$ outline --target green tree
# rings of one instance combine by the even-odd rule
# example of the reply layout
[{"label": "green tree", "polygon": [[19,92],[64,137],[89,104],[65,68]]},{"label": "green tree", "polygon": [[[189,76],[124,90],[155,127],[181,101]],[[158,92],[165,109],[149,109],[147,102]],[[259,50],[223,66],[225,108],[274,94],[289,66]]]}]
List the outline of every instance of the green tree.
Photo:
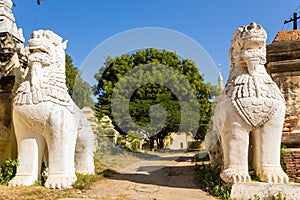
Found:
[{"label": "green tree", "polygon": [[212,100],[213,100],[221,94],[222,90],[222,89],[217,86],[213,85],[209,82],[208,81],[207,86],[208,87],[210,94]]},{"label": "green tree", "polygon": [[[139,82],[146,77],[152,77],[163,82],[167,82],[175,87],[183,96],[189,94],[186,88],[181,86],[181,82],[176,79],[163,80],[167,78],[161,75],[161,68],[156,66],[160,65],[168,67],[181,74],[191,87],[196,96],[197,110],[200,115],[200,119],[197,125],[197,130],[196,139],[203,139],[208,128],[211,114],[211,105],[209,101],[210,95],[203,78],[194,62],[188,59],[180,59],[174,52],[170,52],[165,50],[161,51],[153,48],[140,50],[130,55],[126,54],[114,58],[108,57],[106,61],[95,76],[98,83],[94,89],[94,93],[98,99],[96,107],[96,115],[99,119],[104,115],[109,115],[117,128],[121,125],[129,128],[126,132],[122,130],[117,130],[121,133],[125,134],[130,131],[136,131],[129,129],[134,127],[133,123],[143,126],[150,126],[152,140],[156,140],[161,147],[163,138],[170,132],[174,132],[178,131],[182,118],[187,119],[184,124],[187,128],[189,125],[188,117],[193,117],[193,110],[188,101],[183,105],[173,91],[163,85],[151,83],[140,86],[131,94],[129,106],[130,118],[124,118],[118,125],[112,115],[111,102],[113,91],[120,92],[126,96],[132,89],[130,85],[138,85]],[[135,72],[135,77],[131,79],[124,79],[124,75],[128,72],[134,69],[139,69],[146,65],[153,65],[150,72],[141,70]],[[158,124],[165,119],[167,122],[151,130],[152,119],[156,119]],[[191,116],[181,116],[182,107],[186,107],[187,110],[190,110]],[[118,83],[125,86],[120,91],[115,88]],[[125,105],[119,104],[120,110]]]},{"label": "green tree", "polygon": [[66,54],[65,64],[66,72],[65,70],[66,76],[66,84],[68,89],[68,93],[69,93],[71,97],[73,93],[73,89],[76,79],[77,75],[80,74],[78,69],[73,65],[73,60],[70,55]]},{"label": "green tree", "polygon": [[218,98],[219,96],[222,92],[222,88],[221,88],[217,86],[215,86],[208,82],[207,84],[208,90],[209,88],[211,98],[210,100],[212,103],[212,112],[213,114],[218,100],[220,98]]},{"label": "green tree", "polygon": [[83,81],[80,72],[73,64],[73,60],[70,56],[66,54],[66,65],[65,63],[66,71],[65,70],[66,78],[66,83],[68,90],[68,92],[78,107],[81,108],[85,106],[92,107],[93,107],[94,103],[92,98],[92,94],[91,87],[87,82]]}]

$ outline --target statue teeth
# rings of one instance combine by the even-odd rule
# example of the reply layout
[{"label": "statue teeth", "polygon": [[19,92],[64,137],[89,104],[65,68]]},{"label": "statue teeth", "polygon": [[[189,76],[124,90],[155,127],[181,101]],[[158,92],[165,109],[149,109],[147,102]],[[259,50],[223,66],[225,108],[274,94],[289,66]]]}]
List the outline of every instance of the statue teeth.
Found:
[{"label": "statue teeth", "polygon": [[264,38],[258,37],[254,38],[247,38],[244,40],[249,41],[264,41]]}]

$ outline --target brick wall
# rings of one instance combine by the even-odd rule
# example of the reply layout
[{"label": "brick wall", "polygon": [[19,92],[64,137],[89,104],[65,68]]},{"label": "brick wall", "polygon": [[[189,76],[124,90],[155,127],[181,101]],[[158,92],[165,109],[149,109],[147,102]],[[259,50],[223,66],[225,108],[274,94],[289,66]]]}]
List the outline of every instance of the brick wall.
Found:
[{"label": "brick wall", "polygon": [[287,41],[291,41],[300,40],[300,30],[292,30],[294,31],[284,30],[286,31],[282,31],[278,33],[273,41],[274,42]]},{"label": "brick wall", "polygon": [[286,170],[289,177],[295,178],[298,183],[300,183],[300,148],[288,148],[283,150],[284,152],[283,157],[284,161],[286,164]]}]

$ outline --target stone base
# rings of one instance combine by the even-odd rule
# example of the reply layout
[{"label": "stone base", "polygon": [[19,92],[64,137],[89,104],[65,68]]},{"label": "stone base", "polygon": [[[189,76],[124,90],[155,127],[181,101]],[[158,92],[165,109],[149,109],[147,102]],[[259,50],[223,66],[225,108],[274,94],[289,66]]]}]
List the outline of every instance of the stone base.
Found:
[{"label": "stone base", "polygon": [[236,183],[232,185],[231,194],[231,198],[234,200],[245,200],[258,199],[262,200],[267,199],[277,199],[296,200],[300,200],[300,184],[293,183],[285,184],[272,184],[257,182],[253,182],[249,183]]}]

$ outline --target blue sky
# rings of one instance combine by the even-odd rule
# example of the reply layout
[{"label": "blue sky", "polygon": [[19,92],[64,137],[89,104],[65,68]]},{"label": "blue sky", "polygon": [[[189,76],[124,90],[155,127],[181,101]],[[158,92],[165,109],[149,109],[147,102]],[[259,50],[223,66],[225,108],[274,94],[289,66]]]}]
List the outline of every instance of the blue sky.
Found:
[{"label": "blue sky", "polygon": [[[277,33],[283,29],[292,29],[292,23],[288,26],[283,26],[283,21],[291,17],[292,13],[299,7],[300,1],[292,0],[288,1],[280,0],[255,0],[249,1],[227,0],[228,1],[214,0],[207,1],[199,0],[109,0],[104,1],[88,0],[84,1],[50,0],[44,0],[40,6],[37,5],[35,0],[14,0],[17,6],[12,9],[14,13],[18,27],[23,29],[25,39],[28,39],[33,30],[40,29],[50,29],[57,33],[65,39],[69,40],[67,51],[72,57],[74,61],[74,65],[80,69],[82,64],[85,59],[95,47],[115,35],[133,29],[147,27],[157,27],[171,30],[183,34],[202,46],[210,56],[216,65],[221,64],[224,79],[227,79],[229,69],[228,52],[232,35],[238,26],[247,24],[254,21],[262,25],[268,33],[268,37],[267,44],[271,43]],[[96,71],[91,73],[95,73],[99,66],[91,66],[91,70]],[[204,72],[206,80],[214,78]],[[203,73],[205,66],[200,66],[200,73]],[[99,59],[104,59],[107,55],[99,55]],[[205,69],[207,70],[216,73],[216,69]],[[84,78],[88,79],[93,79],[92,75]],[[132,43],[134,39],[130,39],[126,42]],[[180,44],[180,41],[173,42]]]}]

